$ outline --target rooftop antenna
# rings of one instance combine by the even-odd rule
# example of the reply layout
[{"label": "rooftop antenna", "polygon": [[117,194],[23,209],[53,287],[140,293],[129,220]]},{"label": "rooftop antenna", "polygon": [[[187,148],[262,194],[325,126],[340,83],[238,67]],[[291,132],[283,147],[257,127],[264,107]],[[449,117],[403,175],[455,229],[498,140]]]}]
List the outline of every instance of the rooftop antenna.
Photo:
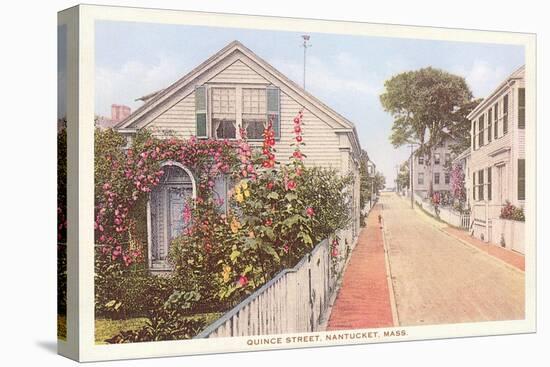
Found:
[{"label": "rooftop antenna", "polygon": [[308,35],[302,35],[303,42],[302,46],[304,49],[303,71],[303,85],[304,91],[306,88],[306,54],[307,48],[311,47],[311,44],[309,44],[310,36]]}]

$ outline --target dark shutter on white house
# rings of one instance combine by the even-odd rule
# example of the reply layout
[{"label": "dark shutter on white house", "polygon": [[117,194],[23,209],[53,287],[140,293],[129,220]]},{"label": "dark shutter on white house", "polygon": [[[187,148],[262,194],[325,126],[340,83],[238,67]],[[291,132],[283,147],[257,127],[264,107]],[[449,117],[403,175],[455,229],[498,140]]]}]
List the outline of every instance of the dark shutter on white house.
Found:
[{"label": "dark shutter on white house", "polygon": [[266,91],[267,93],[267,119],[272,121],[275,138],[279,139],[281,135],[280,120],[280,88],[273,86],[268,86]]},{"label": "dark shutter on white house", "polygon": [[207,91],[206,86],[199,86],[195,88],[195,103],[196,125],[196,136],[200,138],[208,138],[207,127]]},{"label": "dark shutter on white house", "polygon": [[517,181],[518,189],[518,200],[525,200],[526,195],[525,190],[525,159],[518,159],[518,183]]},{"label": "dark shutter on white house", "polygon": [[524,129],[525,127],[525,88],[519,88],[518,93],[518,128],[520,129]]}]

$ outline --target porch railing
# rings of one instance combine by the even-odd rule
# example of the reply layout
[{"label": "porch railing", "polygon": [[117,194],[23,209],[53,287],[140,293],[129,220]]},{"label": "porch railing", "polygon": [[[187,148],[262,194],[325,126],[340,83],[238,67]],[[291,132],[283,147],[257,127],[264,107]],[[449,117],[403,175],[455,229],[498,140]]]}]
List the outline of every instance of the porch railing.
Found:
[{"label": "porch railing", "polygon": [[[281,271],[275,277],[213,323],[194,338],[202,338],[261,335],[315,331],[319,329],[332,297],[336,291],[338,275],[344,268],[348,256],[343,256],[333,266],[331,256],[331,248],[329,240],[325,239],[320,243],[293,268]],[[340,250],[346,248],[346,253],[351,252],[341,243]]]}]

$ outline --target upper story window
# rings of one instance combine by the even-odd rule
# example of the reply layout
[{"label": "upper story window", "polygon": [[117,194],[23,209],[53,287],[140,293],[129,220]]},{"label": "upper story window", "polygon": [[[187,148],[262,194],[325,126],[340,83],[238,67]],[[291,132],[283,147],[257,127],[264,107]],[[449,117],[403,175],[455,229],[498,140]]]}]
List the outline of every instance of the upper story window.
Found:
[{"label": "upper story window", "polygon": [[499,136],[498,132],[499,128],[499,112],[498,108],[499,106],[498,101],[497,101],[494,106],[493,111],[494,109],[494,137],[495,141]]},{"label": "upper story window", "polygon": [[475,120],[471,123],[473,123],[472,132],[472,148],[473,150],[477,150],[477,120]]},{"label": "upper story window", "polygon": [[424,163],[424,156],[419,156],[418,159],[418,163],[419,165],[423,165]]},{"label": "upper story window", "polygon": [[449,184],[450,182],[450,175],[447,171],[444,176],[445,184]]},{"label": "upper story window", "polygon": [[247,137],[250,140],[262,140],[264,131],[266,126],[267,114],[266,89],[251,89],[247,88],[242,90],[242,117],[243,127],[246,131]]},{"label": "upper story window", "polygon": [[451,154],[449,153],[445,153],[445,164],[450,164],[451,162]]},{"label": "upper story window", "polygon": [[212,112],[211,117],[213,136],[214,138],[223,139],[235,139],[236,137],[237,126],[236,117],[236,90],[233,88],[212,88],[211,98],[212,104]]},{"label": "upper story window", "polygon": [[434,184],[440,184],[440,173],[436,172],[435,174],[434,172]]},{"label": "upper story window", "polygon": [[503,114],[502,118],[503,124],[503,135],[507,134],[508,130],[508,95],[505,95],[503,99]]},{"label": "upper story window", "polygon": [[493,138],[493,109],[489,107],[489,111],[487,113],[487,142],[490,143]]},{"label": "upper story window", "polygon": [[418,172],[418,181],[417,181],[419,185],[424,185],[424,173],[420,172],[419,174]]},{"label": "upper story window", "polygon": [[478,147],[482,147],[484,144],[484,134],[485,130],[484,119],[484,115],[482,115],[479,117],[478,124]]},{"label": "upper story window", "polygon": [[196,88],[195,93],[196,136],[200,138],[236,139],[241,137],[240,131],[241,127],[246,133],[247,138],[251,140],[262,140],[268,119],[272,121],[275,137],[280,138],[280,89],[271,85],[266,88],[249,88],[238,86],[223,86],[209,87],[204,85]]},{"label": "upper story window", "polygon": [[435,153],[434,156],[434,163],[435,165],[439,165],[440,163],[440,153]]},{"label": "upper story window", "polygon": [[525,88],[519,88],[518,93],[518,128],[520,129],[524,129],[525,127]]}]

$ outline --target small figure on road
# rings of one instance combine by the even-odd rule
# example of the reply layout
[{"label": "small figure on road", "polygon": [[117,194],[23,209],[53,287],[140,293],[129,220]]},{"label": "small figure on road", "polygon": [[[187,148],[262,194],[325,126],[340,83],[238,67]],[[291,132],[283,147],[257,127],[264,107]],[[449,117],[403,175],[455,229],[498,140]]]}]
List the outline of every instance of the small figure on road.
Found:
[{"label": "small figure on road", "polygon": [[380,213],[378,216],[378,222],[381,226],[382,222],[382,217]]}]

